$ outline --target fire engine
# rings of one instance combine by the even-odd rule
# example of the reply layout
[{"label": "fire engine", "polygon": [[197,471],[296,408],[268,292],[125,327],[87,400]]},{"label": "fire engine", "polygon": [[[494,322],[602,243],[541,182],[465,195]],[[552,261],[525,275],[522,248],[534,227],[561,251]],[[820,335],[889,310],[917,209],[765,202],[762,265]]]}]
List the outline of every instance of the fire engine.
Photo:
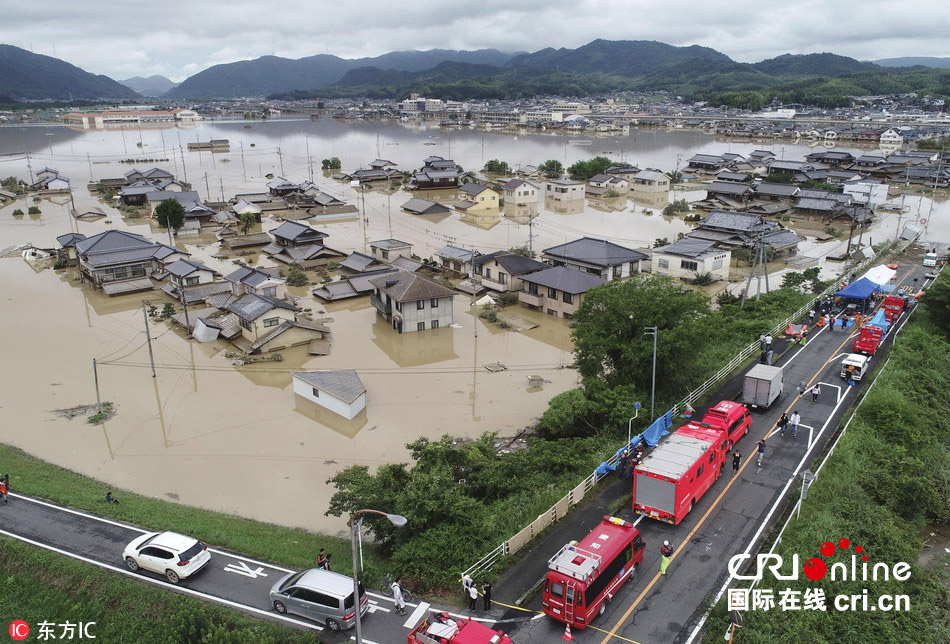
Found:
[{"label": "fire engine", "polygon": [[513,644],[513,640],[501,631],[497,631],[471,619],[453,617],[445,612],[431,614],[414,628],[408,636],[408,644]]},{"label": "fire engine", "polygon": [[874,355],[881,343],[888,330],[890,323],[886,310],[880,309],[875,314],[870,321],[861,327],[858,338],[856,338],[853,344],[853,352],[869,355]]},{"label": "fire engine", "polygon": [[638,530],[631,523],[614,517],[604,516],[600,524],[581,541],[568,543],[548,561],[549,570],[544,581],[542,600],[543,612],[557,620],[579,629],[586,628],[595,616],[603,613],[607,603],[634,573],[642,562],[645,545]]},{"label": "fire engine", "polygon": [[888,295],[884,300],[882,307],[885,313],[886,318],[888,322],[893,323],[901,314],[905,308],[905,303],[904,298],[896,295]]},{"label": "fire engine", "polygon": [[678,525],[721,474],[730,443],[726,430],[691,423],[675,431],[672,435],[649,454],[634,470],[633,497],[633,512],[675,525]]}]

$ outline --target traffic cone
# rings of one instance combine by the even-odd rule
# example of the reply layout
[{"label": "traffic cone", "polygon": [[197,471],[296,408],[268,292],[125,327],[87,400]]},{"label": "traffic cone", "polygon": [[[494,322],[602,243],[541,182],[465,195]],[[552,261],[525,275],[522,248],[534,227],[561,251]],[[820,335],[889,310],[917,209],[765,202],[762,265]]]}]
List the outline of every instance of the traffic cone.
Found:
[{"label": "traffic cone", "polygon": [[562,635],[562,639],[566,641],[573,641],[574,639],[572,635],[570,625],[566,623],[566,628],[564,634]]}]

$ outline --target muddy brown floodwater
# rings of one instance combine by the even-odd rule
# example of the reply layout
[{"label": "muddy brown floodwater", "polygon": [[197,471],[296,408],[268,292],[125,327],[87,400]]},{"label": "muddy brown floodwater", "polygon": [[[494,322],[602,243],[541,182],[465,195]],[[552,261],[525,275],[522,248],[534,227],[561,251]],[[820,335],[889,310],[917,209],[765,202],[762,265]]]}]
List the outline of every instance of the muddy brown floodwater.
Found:
[{"label": "muddy brown floodwater", "polygon": [[[143,296],[161,306],[167,299],[156,292],[110,298],[77,282],[75,271],[37,270],[18,256],[0,259],[0,439],[49,461],[146,495],[328,533],[342,532],[344,521],[323,515],[333,490],[324,482],[344,466],[408,461],[405,444],[420,436],[472,438],[491,430],[509,437],[541,415],[550,397],[575,385],[568,322],[524,309],[510,311],[538,327],[517,333],[479,320],[477,339],[469,297],[457,295],[454,305],[455,328],[399,335],[378,318],[366,297],[325,305],[298,288],[293,291],[317,316],[332,318],[332,355],[312,358],[303,347],[282,352],[285,360],[235,368],[225,356],[226,343],[189,343],[179,329],[162,322],[151,327],[158,377],[151,378],[141,308]],[[369,241],[392,237],[410,242],[415,253],[426,258],[449,242],[487,252],[531,243],[536,251],[583,235],[602,236],[637,248],[691,229],[681,218],[659,215],[671,195],[633,195],[629,198],[535,203],[461,215],[413,216],[399,209],[411,194],[370,189],[363,194],[319,171],[319,159],[337,155],[349,170],[380,156],[411,170],[431,153],[453,158],[468,170],[496,157],[516,167],[555,158],[566,164],[598,154],[667,170],[698,152],[746,152],[762,144],[726,144],[695,132],[635,132],[625,137],[595,138],[591,146],[570,146],[562,136],[489,134],[471,130],[449,132],[394,123],[340,123],[324,118],[320,122],[281,120],[265,123],[209,122],[187,129],[81,131],[64,127],[0,127],[0,154],[7,155],[0,174],[28,179],[27,151],[34,171],[48,164],[71,178],[76,207],[101,206],[108,216],[97,221],[73,221],[62,197],[40,201],[41,215],[12,217],[13,210],[33,205],[22,200],[0,208],[0,250],[26,243],[53,248],[56,236],[75,230],[89,236],[110,228],[126,229],[166,241],[162,232],[145,220],[126,220],[87,192],[87,180],[119,176],[132,166],[122,159],[168,159],[135,163],[142,169],[156,165],[187,179],[205,200],[264,190],[267,174],[313,180],[327,191],[361,207],[366,217],[314,225],[329,234],[327,245],[347,252],[364,249]],[[290,371],[355,367],[368,390],[368,409],[348,422],[292,394]],[[92,359],[98,359],[101,399],[115,403],[117,415],[98,426],[50,412],[95,402]],[[234,269],[232,258],[214,258],[221,251],[212,234],[179,238],[177,245],[223,273]],[[800,250],[829,273],[836,269],[824,256],[841,251],[842,240],[820,243],[810,236]],[[180,152],[179,143],[229,137],[232,151],[226,154]],[[928,233],[935,239],[948,239],[946,202],[937,202]],[[897,215],[882,216],[870,231],[877,243],[898,231]],[[930,200],[910,195],[906,219],[930,218]],[[257,266],[273,266],[267,257],[255,252],[241,259]],[[448,204],[459,199],[454,191],[423,194]],[[785,158],[802,158],[808,147],[786,145]],[[544,387],[528,389],[528,375],[543,376]],[[704,191],[695,187],[674,195],[701,199]],[[500,362],[509,370],[490,374],[483,365]],[[279,223],[266,218],[264,231]]]}]

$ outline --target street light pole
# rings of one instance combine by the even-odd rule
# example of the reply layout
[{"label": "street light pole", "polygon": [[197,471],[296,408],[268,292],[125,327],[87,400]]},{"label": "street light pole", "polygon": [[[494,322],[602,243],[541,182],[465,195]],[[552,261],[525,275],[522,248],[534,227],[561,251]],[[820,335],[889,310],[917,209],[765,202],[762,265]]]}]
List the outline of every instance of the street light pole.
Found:
[{"label": "street light pole", "polygon": [[651,397],[651,423],[655,416],[654,412],[655,396],[655,386],[656,366],[657,344],[658,326],[645,327],[644,335],[653,335],[653,355],[652,374]]},{"label": "street light pole", "polygon": [[376,510],[366,509],[351,512],[350,519],[351,542],[352,556],[352,567],[356,624],[356,634],[355,638],[357,644],[362,644],[361,619],[361,605],[359,593],[359,589],[357,547],[357,538],[363,520],[355,521],[357,515],[366,513],[384,516],[396,527],[402,527],[406,525],[407,519],[401,515],[391,514]]}]

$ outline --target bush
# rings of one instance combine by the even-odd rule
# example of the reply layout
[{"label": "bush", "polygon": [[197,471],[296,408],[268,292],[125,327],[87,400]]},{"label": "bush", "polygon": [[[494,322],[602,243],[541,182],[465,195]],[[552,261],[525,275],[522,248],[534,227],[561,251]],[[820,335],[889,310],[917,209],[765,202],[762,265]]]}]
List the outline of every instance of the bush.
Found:
[{"label": "bush", "polygon": [[665,216],[674,216],[683,212],[689,212],[690,208],[689,203],[685,198],[683,199],[675,200],[664,207],[662,213]]},{"label": "bush", "polygon": [[164,303],[163,307],[159,316],[161,320],[166,320],[172,317],[175,313],[175,308],[173,304],[169,303]]},{"label": "bush", "polygon": [[22,209],[18,208],[12,212],[13,217],[14,216],[24,216],[24,213]]},{"label": "bush", "polygon": [[286,283],[290,286],[304,286],[309,285],[310,282],[306,274],[303,269],[299,264],[294,263],[289,266],[286,278]]},{"label": "bush", "polygon": [[41,209],[38,207],[34,206],[30,206],[28,209],[28,214],[33,215],[41,214]]},{"label": "bush", "polygon": [[479,317],[489,322],[494,323],[498,321],[497,311],[493,308],[485,308],[479,313]]},{"label": "bush", "polygon": [[506,292],[508,291],[501,293],[496,297],[496,304],[500,307],[506,307],[518,303],[519,299],[517,292]]}]

